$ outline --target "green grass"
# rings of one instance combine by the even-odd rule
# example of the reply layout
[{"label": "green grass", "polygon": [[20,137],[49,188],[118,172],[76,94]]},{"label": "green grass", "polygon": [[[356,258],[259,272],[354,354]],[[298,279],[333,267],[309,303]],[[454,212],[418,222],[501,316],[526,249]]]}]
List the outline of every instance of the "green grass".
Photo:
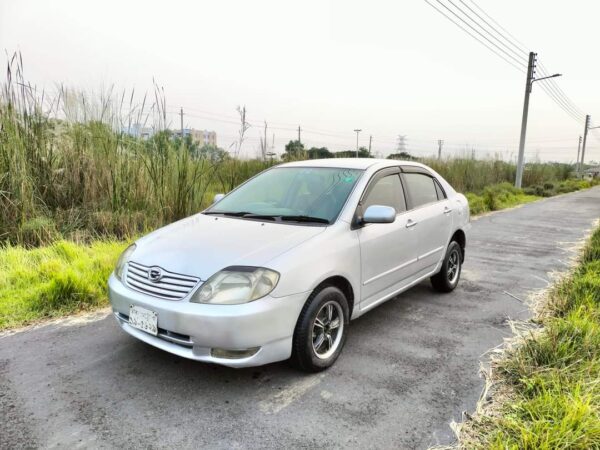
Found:
[{"label": "green grass", "polygon": [[541,331],[531,334],[519,345],[505,355],[498,365],[501,381],[510,387],[511,393],[500,407],[500,414],[478,417],[470,427],[468,441],[463,444],[469,448],[514,449],[600,449],[600,227],[593,235],[578,267],[570,277],[554,287],[539,321],[543,327]]},{"label": "green grass", "polygon": [[119,254],[126,246],[124,242],[101,240],[86,246],[65,241],[59,241],[47,247],[31,249],[21,247],[5,246],[0,248],[0,330],[24,325],[45,318],[60,316],[107,305],[107,280],[114,267]]}]

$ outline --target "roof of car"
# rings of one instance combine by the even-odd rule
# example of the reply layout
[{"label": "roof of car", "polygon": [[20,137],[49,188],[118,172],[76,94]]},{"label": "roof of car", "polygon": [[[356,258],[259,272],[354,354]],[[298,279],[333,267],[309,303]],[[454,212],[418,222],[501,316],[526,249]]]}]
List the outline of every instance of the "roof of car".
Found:
[{"label": "roof of car", "polygon": [[404,165],[411,165],[422,166],[421,164],[413,161],[406,161],[386,159],[362,158],[331,158],[327,159],[317,159],[298,161],[281,164],[279,167],[321,167],[344,168],[365,170],[372,166],[382,167]]}]

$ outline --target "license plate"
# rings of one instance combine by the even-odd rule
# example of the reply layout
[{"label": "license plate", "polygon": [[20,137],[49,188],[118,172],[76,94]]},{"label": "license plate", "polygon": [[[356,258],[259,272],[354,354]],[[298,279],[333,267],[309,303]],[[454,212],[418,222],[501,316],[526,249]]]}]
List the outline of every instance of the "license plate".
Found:
[{"label": "license plate", "polygon": [[156,336],[158,333],[157,319],[158,315],[156,312],[137,306],[131,305],[130,308],[129,321],[129,325],[133,327],[141,330],[148,333]]}]

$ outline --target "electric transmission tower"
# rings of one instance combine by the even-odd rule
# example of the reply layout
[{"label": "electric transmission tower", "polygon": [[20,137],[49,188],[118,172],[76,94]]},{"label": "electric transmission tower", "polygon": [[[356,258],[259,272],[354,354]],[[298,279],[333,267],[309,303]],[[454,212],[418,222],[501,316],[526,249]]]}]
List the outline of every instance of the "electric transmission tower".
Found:
[{"label": "electric transmission tower", "polygon": [[406,135],[398,135],[397,142],[397,153],[404,153],[408,150],[407,149]]}]

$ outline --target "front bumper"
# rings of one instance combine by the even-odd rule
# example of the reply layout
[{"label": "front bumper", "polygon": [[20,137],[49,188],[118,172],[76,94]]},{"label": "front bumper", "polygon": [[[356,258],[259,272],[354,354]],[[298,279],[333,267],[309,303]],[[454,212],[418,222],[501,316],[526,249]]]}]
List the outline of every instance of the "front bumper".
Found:
[{"label": "front bumper", "polygon": [[[291,355],[293,333],[297,319],[310,292],[301,293],[279,298],[267,296],[261,299],[241,305],[214,305],[190,303],[186,299],[177,301],[155,298],[130,289],[112,274],[108,281],[109,295],[115,317],[123,330],[142,341],[169,352],[186,358],[234,367],[251,367],[288,359]],[[130,305],[140,306],[155,311],[158,315],[159,336],[155,336],[132,327],[128,322]],[[258,351],[251,356],[233,359],[227,358],[218,358],[211,355],[211,349],[244,350],[258,347]]]}]

